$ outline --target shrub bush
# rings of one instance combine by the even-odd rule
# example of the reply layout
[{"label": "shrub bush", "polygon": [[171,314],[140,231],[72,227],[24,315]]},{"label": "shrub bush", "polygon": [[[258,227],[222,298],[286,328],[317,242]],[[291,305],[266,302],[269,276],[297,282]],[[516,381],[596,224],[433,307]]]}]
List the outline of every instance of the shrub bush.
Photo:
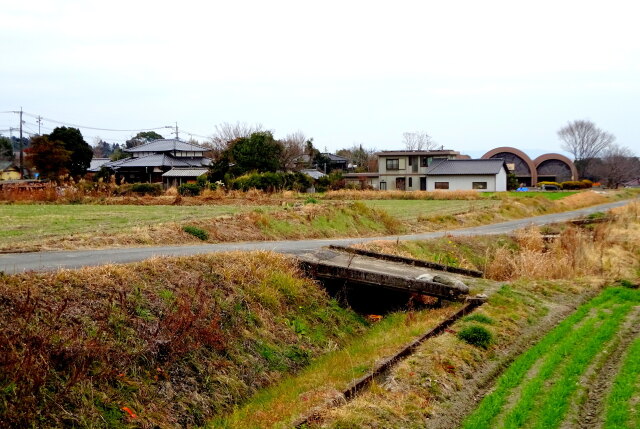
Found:
[{"label": "shrub bush", "polygon": [[584,182],[578,181],[566,181],[561,183],[563,189],[571,189],[573,190],[578,189],[583,189],[587,187],[587,186]]},{"label": "shrub bush", "polygon": [[483,326],[473,325],[463,328],[458,334],[458,338],[472,345],[486,349],[491,343],[493,339],[491,332]]},{"label": "shrub bush", "polygon": [[562,185],[561,184],[557,182],[547,181],[542,181],[537,183],[537,186],[543,189],[547,186],[555,186],[559,189],[562,189]]},{"label": "shrub bush", "polygon": [[163,190],[162,185],[158,183],[136,183],[128,185],[124,185],[120,187],[119,193],[134,193],[144,195],[150,195],[157,196],[162,194]]},{"label": "shrub bush", "polygon": [[192,183],[185,183],[187,184],[183,184],[178,187],[178,193],[183,196],[197,196],[201,193],[202,189],[198,184]]},{"label": "shrub bush", "polygon": [[208,233],[204,230],[198,227],[194,226],[187,225],[182,227],[183,231],[196,237],[203,241],[206,241],[209,237]]},{"label": "shrub bush", "polygon": [[268,192],[273,192],[279,190],[290,190],[303,191],[312,185],[313,179],[309,176],[299,172],[290,172],[286,173],[278,172],[267,172],[263,173],[250,173],[236,178],[231,181],[231,188],[246,191],[253,189],[262,190]]}]

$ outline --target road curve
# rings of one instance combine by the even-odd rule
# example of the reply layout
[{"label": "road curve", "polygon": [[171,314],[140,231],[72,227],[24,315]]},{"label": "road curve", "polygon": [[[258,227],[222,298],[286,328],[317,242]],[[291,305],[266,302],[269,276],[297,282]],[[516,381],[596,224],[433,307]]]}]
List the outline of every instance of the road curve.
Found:
[{"label": "road curve", "polygon": [[441,237],[446,235],[459,236],[504,234],[531,225],[542,225],[575,219],[598,211],[602,211],[628,204],[629,199],[566,212],[539,216],[469,228],[405,235],[352,238],[340,238],[305,240],[268,241],[212,244],[181,246],[136,247],[101,249],[97,250],[53,251],[26,253],[9,253],[0,255],[0,272],[12,274],[28,271],[49,271],[65,268],[69,269],[116,263],[128,263],[159,256],[184,256],[214,252],[234,251],[267,250],[290,254],[299,254],[309,252],[331,244],[347,246],[354,244],[377,240],[421,240]]}]

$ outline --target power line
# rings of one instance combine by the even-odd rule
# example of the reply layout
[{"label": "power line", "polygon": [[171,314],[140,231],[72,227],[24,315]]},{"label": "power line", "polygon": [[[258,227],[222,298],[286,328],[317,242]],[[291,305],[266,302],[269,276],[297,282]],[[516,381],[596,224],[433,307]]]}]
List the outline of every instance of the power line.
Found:
[{"label": "power line", "polygon": [[164,126],[162,127],[144,128],[138,129],[116,129],[87,126],[60,121],[53,119],[44,117],[39,115],[35,115],[30,113],[24,112],[24,115],[29,116],[36,119],[41,121],[44,120],[58,124],[62,125],[71,126],[77,128],[89,129],[94,130],[100,131],[123,132],[137,132],[144,131],[157,130],[165,128]]}]

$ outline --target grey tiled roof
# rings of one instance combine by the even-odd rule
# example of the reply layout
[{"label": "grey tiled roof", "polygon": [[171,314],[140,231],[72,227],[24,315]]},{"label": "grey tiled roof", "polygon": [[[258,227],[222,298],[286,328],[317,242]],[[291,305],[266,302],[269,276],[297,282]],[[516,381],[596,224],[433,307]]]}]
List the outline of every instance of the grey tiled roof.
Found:
[{"label": "grey tiled roof", "polygon": [[309,176],[313,178],[314,179],[318,179],[327,175],[322,172],[321,172],[316,169],[301,169],[300,172]]},{"label": "grey tiled roof", "polygon": [[91,172],[95,172],[99,171],[102,166],[110,162],[110,158],[92,158],[91,162],[90,160],[90,165],[87,171]]},{"label": "grey tiled roof", "polygon": [[126,167],[198,167],[205,166],[210,164],[210,159],[201,157],[191,158],[179,158],[164,154],[155,154],[142,157],[127,158],[122,160],[114,161],[104,164],[103,166],[115,169]]},{"label": "grey tiled roof", "polygon": [[131,148],[123,150],[126,152],[164,152],[176,150],[177,151],[204,152],[208,150],[208,148],[174,139],[163,139],[159,140],[156,140]]},{"label": "grey tiled roof", "polygon": [[208,168],[173,168],[165,173],[161,177],[198,177],[208,172]]},{"label": "grey tiled roof", "polygon": [[434,162],[426,171],[426,175],[493,175],[499,173],[501,168],[504,166],[504,160],[500,159],[456,159],[452,160],[443,160],[438,162]]}]

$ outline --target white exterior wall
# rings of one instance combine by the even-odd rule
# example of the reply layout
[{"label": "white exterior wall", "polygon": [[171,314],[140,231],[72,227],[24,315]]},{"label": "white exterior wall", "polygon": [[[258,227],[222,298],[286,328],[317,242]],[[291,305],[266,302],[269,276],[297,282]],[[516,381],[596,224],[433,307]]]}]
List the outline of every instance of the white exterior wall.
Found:
[{"label": "white exterior wall", "polygon": [[[472,182],[487,182],[487,189],[477,190],[483,192],[493,192],[498,191],[496,184],[496,179],[499,175],[479,175],[475,176],[465,175],[452,175],[448,176],[444,175],[427,176],[427,191],[433,191],[437,190],[435,187],[435,182],[449,182],[449,190],[473,190],[472,186]],[[504,175],[504,185],[500,186],[501,190],[506,190],[506,172]]]},{"label": "white exterior wall", "polygon": [[501,168],[500,171],[496,177],[496,187],[495,191],[499,192],[503,192],[507,191],[507,180],[508,176],[507,172],[505,168]]}]

